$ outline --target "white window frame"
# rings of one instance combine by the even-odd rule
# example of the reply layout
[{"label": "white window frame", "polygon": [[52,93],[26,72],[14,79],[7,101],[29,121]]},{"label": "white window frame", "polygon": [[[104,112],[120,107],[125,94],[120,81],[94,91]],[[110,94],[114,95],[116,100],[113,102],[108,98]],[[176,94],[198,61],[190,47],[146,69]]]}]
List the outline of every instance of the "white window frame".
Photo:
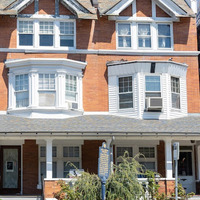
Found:
[{"label": "white window frame", "polygon": [[124,144],[120,145],[115,145],[115,164],[119,164],[117,163],[122,162],[122,159],[121,158],[117,156],[117,149],[118,147],[123,148],[127,148],[128,147],[132,148],[132,157],[134,157],[135,153],[135,149],[133,145],[129,144],[131,145],[126,144],[122,145]]},{"label": "white window frame", "polygon": [[144,90],[145,94],[144,92],[144,96],[146,99],[146,93],[159,93],[159,91],[146,91],[146,76],[159,76],[160,78],[160,90],[161,96],[160,96],[162,99],[162,76],[159,74],[152,73],[150,74],[144,74],[144,87],[145,85]]},{"label": "white window frame", "polygon": [[179,93],[172,92],[172,90],[170,86],[171,95],[171,99],[170,97],[171,101],[171,106],[172,110],[181,110],[181,78],[176,76],[170,76],[170,83],[171,85],[172,78],[176,78],[179,79],[179,88],[180,94],[179,92],[180,98],[180,108],[178,108],[172,107],[172,93],[178,94]]},{"label": "white window frame", "polygon": [[[30,18],[19,17],[17,20],[17,48],[24,49],[31,49],[35,48],[40,49],[55,49],[53,48],[64,50],[62,49],[68,50],[73,49],[71,50],[76,49],[76,21],[75,19],[61,18],[53,18],[50,16],[45,17],[41,15],[37,15],[39,16],[34,16],[34,17],[30,19]],[[33,23],[33,46],[20,46],[19,43],[19,21],[32,21]],[[74,24],[74,45],[73,47],[61,46],[60,45],[60,22],[73,22]],[[45,21],[49,22],[53,22],[54,31],[53,36],[53,46],[40,46],[40,30],[39,23],[41,22],[45,22]]]},{"label": "white window frame", "polygon": [[[152,46],[153,41],[152,36],[152,24],[151,23],[147,23],[143,22],[142,23],[138,22],[137,25],[137,48],[143,50],[147,49],[145,50],[151,50],[153,45]],[[138,33],[139,29],[139,25],[143,25],[141,24],[148,25],[150,26],[150,30],[151,34],[149,36],[147,35],[144,37],[150,37],[151,43],[151,47],[139,47],[139,37],[140,37]],[[132,37],[134,37],[133,35]]]},{"label": "white window frame", "polygon": [[[166,23],[156,23],[157,37],[157,49],[160,50],[173,50],[174,49],[174,45],[173,32],[173,23],[168,23],[170,22]],[[170,33],[171,43],[171,47],[169,48],[160,48],[159,46],[159,42],[158,37],[159,39],[158,30],[158,25],[160,24],[163,25],[161,24],[166,25],[170,25]]]},{"label": "white window frame", "polygon": [[[147,20],[141,20],[141,22],[139,18],[135,18],[135,19],[124,21],[116,21],[116,49],[121,50],[144,50],[148,51],[155,50],[167,50],[165,51],[173,50],[174,48],[173,29],[173,23],[169,21],[164,22],[160,22],[150,18],[144,18]],[[138,24],[150,24],[151,36],[151,48],[139,47],[138,40]],[[163,24],[170,25],[171,41],[171,48],[159,48],[158,37],[158,24]],[[131,32],[131,47],[119,47],[118,40],[119,35],[118,34],[118,24],[130,24]],[[149,22],[150,21],[152,22]]]},{"label": "white window frame", "polygon": [[[134,98],[135,100],[134,95],[134,76],[132,75],[127,75],[125,76],[118,76],[117,79],[117,85],[118,83],[117,88],[117,95],[118,93],[117,97],[118,109],[118,111],[129,110],[133,110],[134,108]],[[126,78],[127,77],[132,77],[132,88],[133,102],[133,107],[131,108],[120,108],[119,101],[119,94],[120,96],[119,89],[119,78]],[[128,93],[130,93],[129,91]]]}]

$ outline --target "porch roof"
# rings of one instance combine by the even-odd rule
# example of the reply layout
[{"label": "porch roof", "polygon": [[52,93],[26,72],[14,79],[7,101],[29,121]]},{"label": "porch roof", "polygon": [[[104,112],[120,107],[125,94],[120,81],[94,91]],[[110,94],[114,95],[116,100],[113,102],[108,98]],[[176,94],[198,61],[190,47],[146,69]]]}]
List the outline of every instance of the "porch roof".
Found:
[{"label": "porch roof", "polygon": [[0,134],[11,133],[54,133],[59,135],[61,133],[73,133],[74,135],[78,133],[99,133],[97,134],[109,133],[113,135],[124,134],[130,133],[134,135],[150,133],[151,134],[159,134],[168,135],[172,134],[185,135],[200,135],[200,116],[190,116],[182,118],[170,120],[140,120],[131,118],[115,116],[111,115],[86,115],[64,119],[41,119],[25,118],[7,115],[0,115]]}]

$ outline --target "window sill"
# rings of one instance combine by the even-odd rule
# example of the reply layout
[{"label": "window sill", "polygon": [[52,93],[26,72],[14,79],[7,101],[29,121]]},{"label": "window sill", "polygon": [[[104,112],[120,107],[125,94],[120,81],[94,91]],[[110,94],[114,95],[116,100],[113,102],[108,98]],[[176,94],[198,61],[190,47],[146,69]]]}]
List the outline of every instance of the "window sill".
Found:
[{"label": "window sill", "polygon": [[83,115],[83,110],[79,109],[70,109],[54,107],[25,107],[21,108],[17,108],[9,109],[7,111],[8,114],[18,116],[30,118],[66,118],[70,117]]},{"label": "window sill", "polygon": [[74,50],[77,48],[75,47],[66,47],[68,46],[64,47],[60,47],[48,46],[32,47],[34,46],[19,46],[18,44],[17,48],[19,49],[23,49],[38,50],[51,50],[49,49],[54,50]]}]

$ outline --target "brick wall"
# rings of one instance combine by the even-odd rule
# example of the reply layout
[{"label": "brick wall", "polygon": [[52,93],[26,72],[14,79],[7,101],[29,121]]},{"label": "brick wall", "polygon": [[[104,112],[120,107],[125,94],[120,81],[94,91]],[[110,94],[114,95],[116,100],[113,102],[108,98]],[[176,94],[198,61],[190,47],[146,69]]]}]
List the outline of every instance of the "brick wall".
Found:
[{"label": "brick wall", "polygon": [[164,177],[166,176],[165,169],[165,145],[164,141],[160,141],[159,145],[157,145],[157,172],[162,176],[160,177]]},{"label": "brick wall", "polygon": [[59,181],[47,180],[45,180],[44,183],[44,199],[49,198],[54,198],[54,194],[58,192],[59,190],[60,192],[61,187],[60,189]]},{"label": "brick wall", "polygon": [[136,4],[137,14],[136,12],[137,17],[152,17],[152,5],[151,0],[137,0],[136,3]]},{"label": "brick wall", "polygon": [[47,0],[49,1],[45,0],[39,0],[39,14],[45,14],[54,15],[55,13],[55,0]]},{"label": "brick wall", "polygon": [[158,190],[159,193],[163,193],[169,196],[173,193],[174,193],[175,185],[175,181],[164,180],[160,180],[159,182],[159,186],[160,186]]},{"label": "brick wall", "polygon": [[156,6],[156,17],[170,17],[167,13],[162,10],[159,6]]},{"label": "brick wall", "polygon": [[38,145],[36,144],[36,140],[25,140],[25,144],[23,146],[23,194],[29,194],[27,195],[34,194],[41,194],[41,191],[37,189],[38,179]]},{"label": "brick wall", "polygon": [[102,146],[102,142],[104,141],[98,140],[84,140],[84,144],[82,146],[82,168],[87,172],[93,173],[97,174],[98,172],[98,162],[99,150],[99,146]]}]

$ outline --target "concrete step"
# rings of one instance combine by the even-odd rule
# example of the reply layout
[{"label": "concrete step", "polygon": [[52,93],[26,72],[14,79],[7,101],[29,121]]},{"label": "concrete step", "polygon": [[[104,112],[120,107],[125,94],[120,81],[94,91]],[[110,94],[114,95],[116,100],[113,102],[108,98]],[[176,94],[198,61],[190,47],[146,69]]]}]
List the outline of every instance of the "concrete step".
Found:
[{"label": "concrete step", "polygon": [[4,195],[0,195],[0,200],[42,200],[41,196],[28,196],[24,195],[22,196],[18,196]]},{"label": "concrete step", "polygon": [[200,200],[200,195],[195,195],[195,196],[188,198],[188,200]]}]

